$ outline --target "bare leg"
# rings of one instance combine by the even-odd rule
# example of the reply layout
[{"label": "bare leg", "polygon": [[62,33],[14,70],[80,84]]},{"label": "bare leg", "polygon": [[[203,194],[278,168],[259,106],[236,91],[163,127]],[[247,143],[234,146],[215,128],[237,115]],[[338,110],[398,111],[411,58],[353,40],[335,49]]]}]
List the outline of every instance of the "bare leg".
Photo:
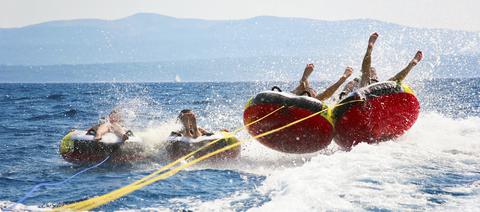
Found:
[{"label": "bare leg", "polygon": [[301,79],[299,85],[291,92],[297,95],[301,95],[306,91],[311,91],[314,93],[316,92],[312,89],[311,88],[308,81],[308,77],[310,76],[314,69],[314,65],[312,64],[307,64],[307,65],[304,71]]},{"label": "bare leg", "polygon": [[368,44],[367,50],[363,60],[362,65],[361,71],[362,73],[361,77],[360,86],[363,87],[368,85],[370,80],[370,76],[371,58],[371,53],[373,49],[373,47],[378,37],[378,35],[376,32],[372,34],[369,39]]},{"label": "bare leg", "polygon": [[421,61],[423,57],[423,53],[421,51],[417,51],[417,52],[414,57],[407,66],[393,77],[388,80],[393,81],[395,81],[400,82],[404,80],[408,74],[417,64],[417,63]]},{"label": "bare leg", "polygon": [[354,70],[350,67],[347,67],[344,73],[338,81],[329,87],[323,92],[315,97],[316,98],[321,101],[323,101],[326,99],[330,98],[341,85],[345,82],[348,77],[350,77],[353,71]]},{"label": "bare leg", "polygon": [[95,135],[94,139],[98,141],[99,140],[101,139],[103,135],[107,133],[109,131],[109,127],[107,123],[103,124],[101,124],[96,131],[96,135]]},{"label": "bare leg", "polygon": [[307,65],[302,76],[301,81],[303,81],[307,80],[309,76],[310,76],[314,69],[314,64],[310,63],[311,64],[307,64]]},{"label": "bare leg", "polygon": [[310,86],[308,80],[304,80],[306,81],[300,81],[299,85],[291,92],[294,93],[296,95],[301,95],[310,88]]}]

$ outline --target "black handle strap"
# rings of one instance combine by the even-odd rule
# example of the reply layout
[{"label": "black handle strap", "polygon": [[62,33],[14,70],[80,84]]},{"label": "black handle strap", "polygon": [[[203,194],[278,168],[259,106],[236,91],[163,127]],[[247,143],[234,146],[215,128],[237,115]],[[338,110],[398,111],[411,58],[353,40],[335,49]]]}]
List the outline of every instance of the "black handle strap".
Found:
[{"label": "black handle strap", "polygon": [[278,86],[274,86],[270,89],[273,91],[277,90],[278,92],[282,92],[282,91]]}]

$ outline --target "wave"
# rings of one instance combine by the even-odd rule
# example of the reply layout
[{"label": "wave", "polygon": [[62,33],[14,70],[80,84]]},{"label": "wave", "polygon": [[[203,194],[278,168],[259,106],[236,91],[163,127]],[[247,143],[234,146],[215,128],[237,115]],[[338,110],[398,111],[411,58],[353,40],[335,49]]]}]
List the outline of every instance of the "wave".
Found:
[{"label": "wave", "polygon": [[64,117],[72,118],[76,116],[79,112],[80,113],[82,112],[73,108],[66,111],[61,112],[53,114],[49,114],[35,115],[24,120],[29,121],[39,121],[52,119]]},{"label": "wave", "polygon": [[[478,139],[480,135],[480,117],[470,117],[462,119],[447,118],[437,113],[427,113],[422,115],[412,129],[400,138],[375,145],[359,144],[349,152],[339,151],[333,143],[329,148],[334,152],[330,154],[318,153],[293,167],[290,160],[298,158],[283,154],[275,158],[284,162],[267,166],[263,163],[243,167],[239,171],[252,172],[266,176],[265,181],[256,189],[227,197],[221,200],[202,202],[191,200],[192,210],[213,209],[237,209],[235,202],[258,203],[251,211],[293,210],[297,211],[342,210],[454,210],[479,208],[480,204],[473,200],[480,198],[480,146]],[[247,159],[265,161],[264,153],[245,151],[247,155],[242,155],[242,160]],[[263,197],[263,201],[258,202],[258,196]]]},{"label": "wave", "polygon": [[46,99],[53,100],[62,100],[67,96],[63,94],[51,94],[47,96]]},{"label": "wave", "polygon": [[[433,112],[426,112],[421,114],[416,124],[404,135],[397,139],[375,145],[360,144],[348,152],[341,151],[334,143],[321,152],[305,155],[295,155],[276,152],[267,148],[255,141],[250,141],[242,146],[242,155],[239,160],[216,164],[202,163],[188,170],[207,169],[227,169],[262,177],[250,188],[240,188],[229,196],[211,200],[201,200],[189,195],[168,200],[170,208],[176,205],[193,210],[284,210],[308,211],[316,210],[472,210],[480,208],[479,203],[473,200],[480,198],[480,145],[477,141],[480,136],[480,117],[452,118]],[[128,122],[132,124],[134,133],[140,136],[157,151],[155,162],[142,168],[148,173],[168,161],[162,149],[168,134],[179,127],[175,120],[176,113],[166,112],[156,102],[149,99],[145,100],[140,98],[124,102],[122,107],[129,116]],[[199,118],[199,124],[205,123],[209,129],[216,129],[241,125],[237,106],[233,104],[232,108],[226,106],[215,108],[207,107],[205,114]],[[245,141],[251,138],[245,131],[237,135],[239,139]],[[72,113],[76,117],[81,111],[73,109],[52,116]]]}]

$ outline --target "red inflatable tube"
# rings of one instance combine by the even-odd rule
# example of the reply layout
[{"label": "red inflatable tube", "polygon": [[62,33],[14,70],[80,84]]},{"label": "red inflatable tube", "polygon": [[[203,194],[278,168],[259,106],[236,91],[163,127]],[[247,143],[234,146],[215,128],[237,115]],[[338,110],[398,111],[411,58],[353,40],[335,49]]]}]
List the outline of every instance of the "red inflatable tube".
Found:
[{"label": "red inflatable tube", "polygon": [[266,91],[260,93],[251,99],[244,110],[244,124],[246,125],[258,119],[283,106],[283,108],[270,116],[252,125],[247,127],[248,132],[253,136],[284,126],[305,117],[322,110],[326,110],[322,115],[318,115],[269,135],[257,139],[259,142],[268,147],[275,150],[288,153],[313,153],[326,147],[330,144],[333,137],[333,125],[328,115],[328,107],[314,98],[306,97],[300,97],[286,93]]},{"label": "red inflatable tube", "polygon": [[[399,136],[412,127],[418,117],[420,108],[418,100],[411,90],[407,85],[389,81],[386,82],[376,83],[351,94],[346,98],[338,103],[348,103],[334,108],[333,115],[335,122],[335,134],[334,139],[337,144],[345,149],[349,149],[360,142],[375,143],[392,139]],[[363,100],[363,102],[359,102],[354,100]]]}]

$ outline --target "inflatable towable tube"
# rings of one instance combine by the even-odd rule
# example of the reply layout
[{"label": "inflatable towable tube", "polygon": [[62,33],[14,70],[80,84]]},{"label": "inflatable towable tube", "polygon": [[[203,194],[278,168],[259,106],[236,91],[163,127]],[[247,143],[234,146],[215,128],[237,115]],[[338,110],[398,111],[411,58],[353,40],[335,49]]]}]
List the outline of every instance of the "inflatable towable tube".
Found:
[{"label": "inflatable towable tube", "polygon": [[419,101],[409,86],[404,84],[390,81],[372,84],[355,92],[350,93],[347,97],[339,102],[340,105],[333,110],[333,115],[335,122],[335,142],[343,148],[348,149],[361,142],[374,143],[391,139],[399,136],[412,127],[419,115]]},{"label": "inflatable towable tube", "polygon": [[110,156],[109,162],[116,163],[121,163],[134,162],[145,159],[144,153],[145,147],[141,138],[132,135],[134,134],[129,135],[129,139],[124,142],[116,135],[112,133],[106,133],[100,141],[95,141],[94,136],[83,130],[71,130],[60,142],[60,153],[65,160],[72,163],[78,164],[97,163],[103,160],[107,157]]},{"label": "inflatable towable tube", "polygon": [[333,137],[333,123],[328,106],[315,98],[304,96],[298,96],[287,92],[269,91],[265,91],[259,93],[249,100],[245,108],[243,116],[245,125],[265,116],[275,110],[283,106],[285,107],[270,116],[258,122],[247,127],[248,132],[253,136],[281,127],[317,112],[324,110],[321,114],[310,118],[284,129],[269,135],[259,138],[258,141],[269,148],[279,151],[289,153],[313,153],[326,147],[330,144]]},{"label": "inflatable towable tube", "polygon": [[[194,151],[199,149],[204,146],[213,141],[218,140],[218,141],[194,154],[193,157],[197,158],[232,144],[238,143],[240,141],[230,133],[223,131],[215,134],[209,135],[205,135],[195,138],[186,137],[182,136],[177,133],[172,133],[172,135],[168,137],[167,141],[166,150],[168,155],[171,160],[175,160],[184,156]],[[240,145],[233,148],[217,154],[210,157],[208,160],[219,160],[234,159],[240,157],[241,147]]]}]

